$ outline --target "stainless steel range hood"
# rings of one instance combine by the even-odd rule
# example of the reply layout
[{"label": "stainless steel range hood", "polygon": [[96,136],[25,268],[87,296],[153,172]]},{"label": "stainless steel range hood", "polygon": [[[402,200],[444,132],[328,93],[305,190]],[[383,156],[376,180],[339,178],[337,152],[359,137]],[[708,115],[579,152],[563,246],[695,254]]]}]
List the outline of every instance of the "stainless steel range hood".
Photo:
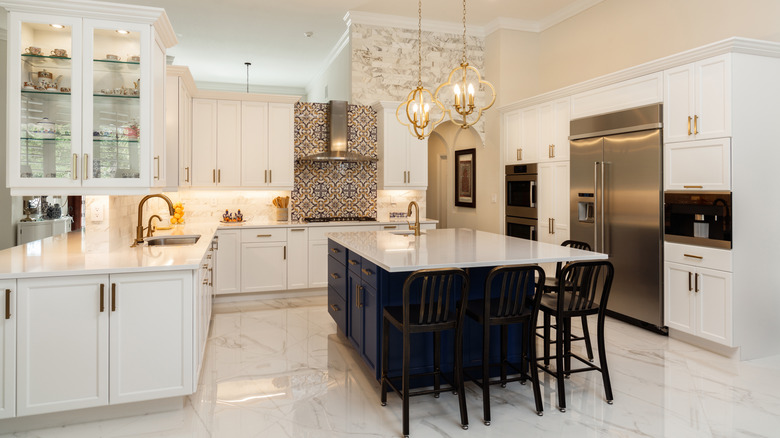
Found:
[{"label": "stainless steel range hood", "polygon": [[337,162],[375,162],[377,159],[353,152],[347,152],[347,138],[348,134],[347,119],[347,108],[348,102],[344,101],[330,101],[329,128],[330,137],[326,151],[300,158],[301,161],[316,162],[330,161]]}]

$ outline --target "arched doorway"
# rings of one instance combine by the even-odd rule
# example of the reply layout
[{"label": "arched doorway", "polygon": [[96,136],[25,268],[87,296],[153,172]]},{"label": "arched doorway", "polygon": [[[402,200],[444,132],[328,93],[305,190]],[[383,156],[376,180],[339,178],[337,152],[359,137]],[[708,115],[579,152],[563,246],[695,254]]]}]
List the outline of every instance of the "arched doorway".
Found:
[{"label": "arched doorway", "polygon": [[[479,151],[483,143],[481,138],[477,131],[472,127],[465,129],[451,122],[446,122],[438,125],[431,134],[428,141],[428,187],[426,193],[426,216],[439,221],[438,228],[454,228],[458,227],[477,228],[476,209],[458,207],[454,207],[454,183],[455,175],[453,158],[455,150],[475,148]],[[476,174],[477,179],[481,179],[480,173]]]}]

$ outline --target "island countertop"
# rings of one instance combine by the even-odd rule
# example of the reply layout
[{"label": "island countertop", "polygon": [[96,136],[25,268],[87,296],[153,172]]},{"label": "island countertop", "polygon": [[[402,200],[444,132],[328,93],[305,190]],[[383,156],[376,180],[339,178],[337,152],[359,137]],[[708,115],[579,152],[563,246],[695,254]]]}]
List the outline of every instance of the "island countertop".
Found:
[{"label": "island countertop", "polygon": [[471,229],[437,229],[424,231],[421,236],[417,236],[390,231],[374,231],[328,234],[329,238],[389,272],[406,272],[422,269],[452,267],[462,268],[522,264],[530,264],[577,260],[579,261],[608,259],[606,254],[586,251]]}]

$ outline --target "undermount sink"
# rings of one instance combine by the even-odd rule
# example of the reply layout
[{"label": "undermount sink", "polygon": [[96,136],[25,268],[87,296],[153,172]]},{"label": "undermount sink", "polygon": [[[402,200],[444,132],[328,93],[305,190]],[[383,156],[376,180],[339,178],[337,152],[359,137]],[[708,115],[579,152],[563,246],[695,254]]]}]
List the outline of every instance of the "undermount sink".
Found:
[{"label": "undermount sink", "polygon": [[167,235],[165,236],[156,236],[144,238],[144,241],[150,246],[161,246],[184,245],[188,245],[195,244],[199,239],[202,235]]},{"label": "undermount sink", "polygon": [[[389,231],[389,233],[396,235],[414,235],[414,230],[399,230],[395,231]],[[421,231],[421,235],[426,233],[425,232],[425,231]]]}]

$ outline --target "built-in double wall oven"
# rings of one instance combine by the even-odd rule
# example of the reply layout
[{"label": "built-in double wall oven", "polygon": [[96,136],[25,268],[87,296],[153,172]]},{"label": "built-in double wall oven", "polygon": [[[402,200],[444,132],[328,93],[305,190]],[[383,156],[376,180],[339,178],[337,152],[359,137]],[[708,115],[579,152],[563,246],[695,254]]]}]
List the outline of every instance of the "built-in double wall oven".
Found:
[{"label": "built-in double wall oven", "polygon": [[537,164],[526,164],[522,165],[506,165],[506,205],[505,209],[506,217],[506,235],[532,240],[537,240],[538,219],[537,204]]}]

